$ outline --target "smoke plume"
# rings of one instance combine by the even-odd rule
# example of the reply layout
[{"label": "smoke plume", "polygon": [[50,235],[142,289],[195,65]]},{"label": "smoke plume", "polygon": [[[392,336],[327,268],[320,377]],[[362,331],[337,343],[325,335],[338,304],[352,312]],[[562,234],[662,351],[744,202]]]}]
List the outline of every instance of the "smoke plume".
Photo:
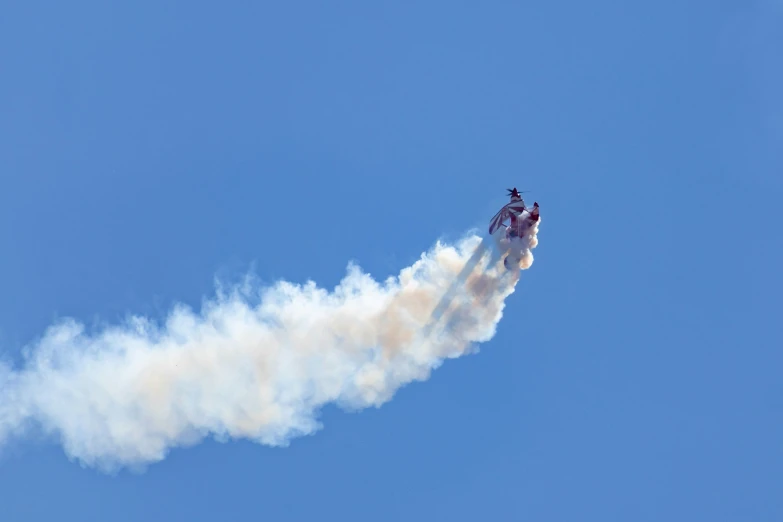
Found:
[{"label": "smoke plume", "polygon": [[[92,334],[73,319],[52,326],[26,351],[23,368],[0,367],[0,444],[33,432],[58,439],[69,458],[110,472],[125,466],[140,467],[162,460],[171,448],[196,444],[205,437],[249,439],[265,445],[284,446],[293,438],[319,430],[318,409],[329,402],[351,410],[383,405],[406,383],[424,380],[446,359],[466,355],[493,336],[507,298],[514,290],[520,271],[510,271],[486,256],[474,269],[461,274],[477,248],[485,248],[480,237],[470,236],[452,246],[439,243],[399,275],[380,283],[351,264],[342,282],[330,293],[311,282],[298,285],[283,281],[262,289],[249,282],[227,290],[220,288],[199,314],[184,306],[175,307],[162,326],[141,316]],[[522,264],[523,270],[533,264],[531,250],[538,243],[534,232]]]}]

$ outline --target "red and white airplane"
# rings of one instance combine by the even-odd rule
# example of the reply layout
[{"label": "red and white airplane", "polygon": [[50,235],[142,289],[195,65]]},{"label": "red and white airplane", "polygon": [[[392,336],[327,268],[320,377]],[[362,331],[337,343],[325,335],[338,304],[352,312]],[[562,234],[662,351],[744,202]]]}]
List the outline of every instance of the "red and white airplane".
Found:
[{"label": "red and white airplane", "polygon": [[[539,206],[536,201],[532,209],[527,208],[518,190],[514,188],[508,190],[511,201],[502,208],[490,221],[489,234],[494,237],[499,250],[505,255],[504,266],[510,270],[520,266],[521,259],[527,246],[523,239],[539,220]],[[505,227],[505,233],[495,234],[501,227]],[[503,224],[507,220],[511,220],[509,225]]]},{"label": "red and white airplane", "polygon": [[[491,220],[489,230],[491,236],[502,226],[506,227],[506,235],[508,238],[517,237],[524,237],[527,231],[533,224],[539,220],[539,205],[535,201],[532,209],[528,209],[525,205],[524,201],[516,188],[508,189],[508,191],[511,201],[502,208]],[[508,226],[503,223],[510,218],[510,223]]]}]

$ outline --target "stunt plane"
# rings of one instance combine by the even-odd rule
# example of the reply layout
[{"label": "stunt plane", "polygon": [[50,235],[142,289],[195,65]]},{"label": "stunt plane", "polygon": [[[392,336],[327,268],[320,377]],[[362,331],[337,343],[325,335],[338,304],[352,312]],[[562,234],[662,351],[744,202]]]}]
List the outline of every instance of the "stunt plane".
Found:
[{"label": "stunt plane", "polygon": [[[503,262],[504,267],[510,272],[521,269],[523,259],[535,245],[534,241],[539,220],[539,204],[535,202],[532,209],[527,209],[518,189],[507,189],[510,200],[491,220],[488,232],[494,241],[497,251],[491,252],[489,265],[494,267],[501,257],[505,256]],[[491,248],[488,239],[483,237],[480,244],[475,250],[432,313],[433,322],[426,327],[427,335],[449,307],[459,286],[464,284],[487,253]],[[503,224],[510,218],[510,225]]]},{"label": "stunt plane", "polygon": [[[504,260],[504,266],[510,270],[519,266],[525,245],[522,241],[535,224],[539,221],[539,205],[535,201],[532,209],[527,208],[519,192],[516,187],[512,189],[507,189],[510,200],[490,221],[489,234],[495,237],[498,248],[504,252],[508,251],[508,255]],[[501,227],[505,227],[505,233],[495,234]],[[509,225],[503,224],[507,219],[511,221]]]}]

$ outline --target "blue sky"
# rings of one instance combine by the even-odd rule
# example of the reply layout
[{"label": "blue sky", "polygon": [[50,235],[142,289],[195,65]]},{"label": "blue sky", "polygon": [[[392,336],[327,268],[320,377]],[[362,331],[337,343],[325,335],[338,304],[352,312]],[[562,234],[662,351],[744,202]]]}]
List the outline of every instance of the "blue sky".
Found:
[{"label": "blue sky", "polygon": [[0,289],[0,352],[21,365],[21,350],[61,317],[73,317],[89,325],[120,322],[129,312],[163,319],[175,302],[197,306],[214,292],[214,278],[238,278],[251,267],[265,282],[314,280],[328,288],[339,282],[351,260],[380,280],[411,264],[439,238],[456,239],[472,227],[485,227],[511,186],[533,190],[543,216],[535,262],[509,298],[497,335],[476,354],[447,362],[426,381],[405,387],[385,406],[355,414],[327,407],[321,417],[325,429],[281,449],[241,441],[205,443],[174,451],[141,474],[106,475],[69,461],[56,441],[27,438],[4,447],[0,461],[0,520],[210,520],[226,518],[382,520],[780,520],[783,515],[783,396],[778,264],[783,125],[780,2],[553,2],[543,5],[437,2],[413,5],[295,2],[285,5],[136,2],[132,7],[91,2],[14,4],[0,20]]}]

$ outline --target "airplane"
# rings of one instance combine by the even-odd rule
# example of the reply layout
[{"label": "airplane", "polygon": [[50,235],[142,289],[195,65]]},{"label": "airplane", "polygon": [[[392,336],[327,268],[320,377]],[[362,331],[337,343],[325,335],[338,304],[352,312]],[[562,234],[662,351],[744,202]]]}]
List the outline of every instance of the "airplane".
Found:
[{"label": "airplane", "polygon": [[[508,251],[508,255],[504,260],[504,266],[511,271],[514,266],[518,267],[525,247],[522,241],[530,230],[539,220],[539,205],[535,201],[532,210],[526,207],[520,192],[515,188],[507,189],[510,200],[490,221],[489,234],[495,238],[497,245],[501,251]],[[495,234],[501,227],[505,227],[505,233]],[[509,225],[503,224],[507,219],[511,221]]]}]

